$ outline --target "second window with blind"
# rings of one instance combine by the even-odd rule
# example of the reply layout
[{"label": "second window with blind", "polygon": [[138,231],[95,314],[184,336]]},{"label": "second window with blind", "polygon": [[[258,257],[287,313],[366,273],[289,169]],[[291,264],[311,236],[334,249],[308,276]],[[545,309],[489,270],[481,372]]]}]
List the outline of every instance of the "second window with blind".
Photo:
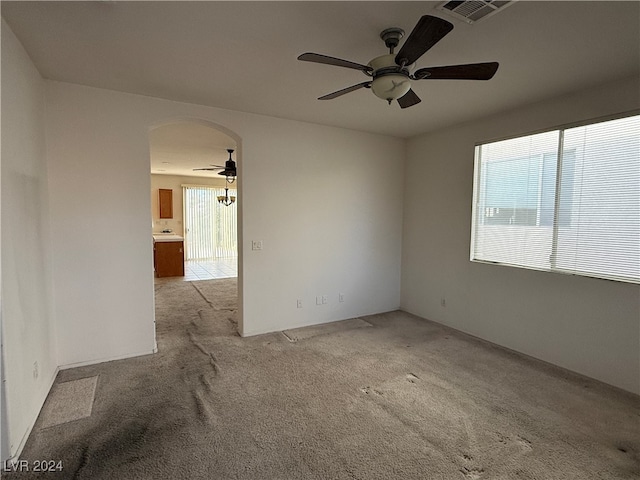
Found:
[{"label": "second window with blind", "polygon": [[471,260],[581,275],[635,283],[640,283],[640,114],[626,117],[580,125],[476,146],[471,252]]}]

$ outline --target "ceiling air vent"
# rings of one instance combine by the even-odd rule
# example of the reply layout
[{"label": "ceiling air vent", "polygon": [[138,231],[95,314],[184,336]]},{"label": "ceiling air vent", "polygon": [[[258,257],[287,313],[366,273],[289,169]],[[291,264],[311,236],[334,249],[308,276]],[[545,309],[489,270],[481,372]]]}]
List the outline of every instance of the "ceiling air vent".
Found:
[{"label": "ceiling air vent", "polygon": [[508,1],[476,0],[463,0],[461,1],[451,1],[445,2],[436,7],[437,9],[447,13],[456,18],[471,24],[494,14],[498,11],[503,9],[514,2],[514,0]]}]

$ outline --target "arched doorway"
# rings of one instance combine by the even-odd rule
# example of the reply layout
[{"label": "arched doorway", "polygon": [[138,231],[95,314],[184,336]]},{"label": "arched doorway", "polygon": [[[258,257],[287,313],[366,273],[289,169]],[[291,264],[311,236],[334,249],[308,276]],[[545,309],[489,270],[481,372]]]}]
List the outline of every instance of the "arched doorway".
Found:
[{"label": "arched doorway", "polygon": [[[149,128],[152,222],[152,230],[155,235],[168,231],[183,238],[185,250],[185,267],[183,280],[190,281],[237,276],[238,302],[237,320],[239,334],[243,333],[242,310],[242,215],[241,140],[239,136],[225,127],[202,119],[176,118],[158,122]],[[220,232],[213,232],[224,244],[219,244],[213,249],[212,258],[201,258],[212,252],[210,248],[197,249],[195,244],[196,230],[220,228]],[[233,150],[232,156],[238,167],[238,175],[233,183],[228,183],[226,177],[216,171],[194,170],[212,165],[224,165],[229,156],[228,150]],[[211,213],[217,220],[198,223],[199,210],[187,210],[194,195],[212,200]],[[168,190],[173,193],[171,218],[160,218],[160,190]],[[219,204],[216,199],[221,192],[237,198],[233,204]],[[220,227],[220,218],[228,218],[235,216],[234,226]],[[232,249],[229,243],[232,238],[235,243]],[[228,188],[229,192],[222,190]]]}]

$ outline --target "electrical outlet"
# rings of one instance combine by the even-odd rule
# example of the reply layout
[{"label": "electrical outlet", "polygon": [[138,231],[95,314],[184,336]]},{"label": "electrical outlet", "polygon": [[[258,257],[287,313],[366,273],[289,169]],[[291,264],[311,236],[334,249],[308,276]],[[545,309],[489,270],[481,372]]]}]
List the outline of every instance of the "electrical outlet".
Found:
[{"label": "electrical outlet", "polygon": [[328,295],[323,295],[322,298],[322,304],[327,304],[328,302]]},{"label": "electrical outlet", "polygon": [[303,300],[299,299],[297,301],[297,308],[302,308],[302,301]]},{"label": "electrical outlet", "polygon": [[342,303],[344,302],[344,293],[339,293],[339,302]]},{"label": "electrical outlet", "polygon": [[263,242],[262,240],[258,240],[256,241],[252,241],[252,250],[262,250],[263,248]]}]

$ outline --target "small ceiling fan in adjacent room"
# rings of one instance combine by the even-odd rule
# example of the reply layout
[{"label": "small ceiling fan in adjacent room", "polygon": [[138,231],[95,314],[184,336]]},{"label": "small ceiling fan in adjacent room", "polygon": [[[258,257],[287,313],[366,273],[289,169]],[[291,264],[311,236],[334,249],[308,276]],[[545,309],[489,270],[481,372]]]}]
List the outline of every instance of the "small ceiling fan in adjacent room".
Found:
[{"label": "small ceiling fan in adjacent room", "polygon": [[211,165],[208,167],[202,168],[198,168],[192,169],[195,171],[213,171],[222,170],[217,174],[220,175],[225,176],[228,183],[233,183],[237,176],[236,163],[232,159],[232,155],[235,149],[226,149],[229,154],[229,159],[226,161],[224,166],[215,165]]},{"label": "small ceiling fan in adjacent room", "polygon": [[396,27],[385,29],[380,36],[391,53],[374,58],[366,65],[315,53],[305,53],[299,56],[297,60],[320,63],[359,70],[372,79],[320,97],[319,100],[329,100],[363,88],[370,88],[377,97],[386,100],[389,104],[396,99],[402,109],[415,105],[421,101],[417,94],[413,91],[411,82],[419,80],[453,79],[460,80],[488,80],[493,77],[500,65],[496,62],[492,62],[420,68],[412,72],[416,61],[454,28],[450,22],[434,16],[424,15],[420,19],[398,53],[394,55],[394,50],[404,35],[404,31]]}]

